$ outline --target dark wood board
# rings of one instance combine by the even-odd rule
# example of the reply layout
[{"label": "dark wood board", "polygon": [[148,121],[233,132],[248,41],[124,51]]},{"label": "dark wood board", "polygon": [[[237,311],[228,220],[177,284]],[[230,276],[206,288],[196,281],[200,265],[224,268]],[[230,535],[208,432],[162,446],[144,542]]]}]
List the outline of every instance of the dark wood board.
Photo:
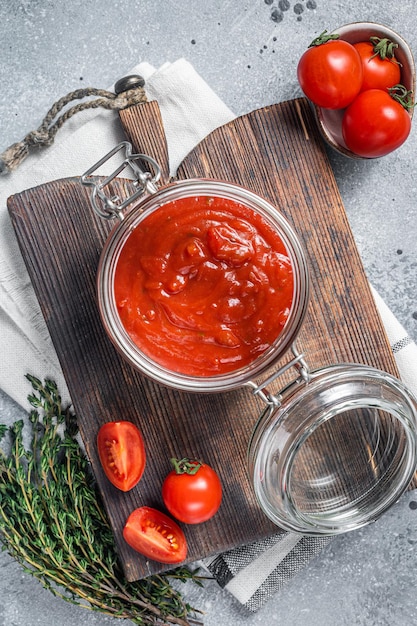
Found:
[{"label": "dark wood board", "polygon": [[[188,394],[165,388],[143,377],[120,358],[102,328],[96,306],[95,277],[101,250],[112,226],[108,222],[97,217],[91,209],[88,190],[81,185],[77,177],[52,182],[12,196],[7,204],[26,264],[62,366],[79,420],[81,434],[108,511],[127,579],[132,580],[166,569],[158,563],[146,560],[129,548],[122,538],[122,528],[129,512],[144,504],[162,508],[160,488],[172,455],[201,457],[218,470],[224,486],[224,497],[220,512],[211,520],[201,525],[184,527],[188,542],[190,561],[269,535],[278,530],[259,509],[246,473],[246,451],[251,432],[262,407],[246,388],[221,394]],[[201,176],[238,182],[272,201],[294,225],[307,251],[312,276],[312,294],[308,314],[299,338],[299,348],[306,352],[309,365],[313,368],[340,362],[366,363],[398,375],[385,332],[374,304],[337,187],[308,103],[301,99],[264,108],[242,117],[214,131],[185,159],[178,172],[178,178]],[[137,423],[144,435],[148,453],[147,469],[139,485],[127,494],[119,492],[110,485],[101,470],[95,444],[99,425],[114,419],[127,419]],[[162,163],[164,181],[168,178],[166,143],[157,104],[149,103],[120,112],[121,120],[137,151],[146,152]],[[124,194],[133,188],[129,181],[118,180],[113,183],[115,193]]]}]

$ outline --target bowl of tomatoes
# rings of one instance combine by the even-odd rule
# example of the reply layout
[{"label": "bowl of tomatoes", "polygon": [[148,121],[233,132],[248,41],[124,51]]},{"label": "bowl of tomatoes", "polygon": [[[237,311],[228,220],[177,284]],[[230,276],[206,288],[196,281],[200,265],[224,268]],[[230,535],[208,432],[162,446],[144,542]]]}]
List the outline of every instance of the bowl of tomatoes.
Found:
[{"label": "bowl of tomatoes", "polygon": [[319,129],[323,137],[331,147],[350,158],[367,159],[385,156],[400,147],[410,135],[414,107],[415,79],[415,67],[412,52],[406,41],[389,27],[369,22],[346,24],[329,33],[325,31],[313,41],[300,59],[297,69],[297,76],[303,92],[313,104]]}]

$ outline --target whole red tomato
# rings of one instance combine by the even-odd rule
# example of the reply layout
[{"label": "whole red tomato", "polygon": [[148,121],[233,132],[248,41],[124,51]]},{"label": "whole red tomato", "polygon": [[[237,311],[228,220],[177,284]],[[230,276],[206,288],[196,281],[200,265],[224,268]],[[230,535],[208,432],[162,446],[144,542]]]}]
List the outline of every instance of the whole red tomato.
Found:
[{"label": "whole red tomato", "polygon": [[396,59],[394,53],[395,49],[398,45],[385,38],[371,37],[369,42],[360,42],[353,45],[359,54],[362,62],[363,72],[363,78],[361,91],[374,88],[379,89],[387,89],[400,83],[401,79],[401,74],[400,65]]},{"label": "whole red tomato", "polygon": [[338,35],[326,35],[326,31],[313,41],[308,49],[301,57],[297,69],[297,76],[301,87],[306,96],[314,103],[320,107],[332,109],[341,109],[349,105],[359,92],[361,88],[363,72],[361,58],[352,44],[340,39]]},{"label": "whole red tomato", "polygon": [[125,492],[133,488],[139,481],[144,471],[146,462],[146,456],[143,438],[138,428],[132,423],[128,421],[106,422],[100,429],[97,436],[97,443],[100,462],[107,477],[114,486]]},{"label": "whole red tomato", "polygon": [[136,509],[131,513],[126,522],[123,531],[123,536],[125,540],[132,548],[146,557],[161,563],[179,563],[185,560],[187,553],[187,544],[185,536],[183,532],[176,522],[163,513],[153,508],[144,506]]},{"label": "whole red tomato", "polygon": [[177,519],[188,524],[195,524],[203,522],[213,517],[219,508],[222,500],[222,488],[220,480],[216,472],[208,465],[197,461],[185,459],[180,460],[172,459],[174,468],[167,476],[162,487],[162,495],[165,505],[170,513]]},{"label": "whole red tomato", "polygon": [[359,156],[368,158],[381,157],[395,150],[405,142],[411,130],[411,118],[404,105],[392,97],[391,93],[395,94],[393,90],[387,91],[376,89],[370,89],[359,94],[349,107],[345,111],[342,122],[342,130],[345,143],[350,150]]}]

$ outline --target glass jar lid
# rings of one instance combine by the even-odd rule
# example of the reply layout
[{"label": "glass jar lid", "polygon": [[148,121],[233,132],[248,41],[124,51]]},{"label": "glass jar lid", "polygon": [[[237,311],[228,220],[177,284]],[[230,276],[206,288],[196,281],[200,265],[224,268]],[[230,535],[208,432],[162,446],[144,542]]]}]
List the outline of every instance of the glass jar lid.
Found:
[{"label": "glass jar lid", "polygon": [[259,504],[267,516],[281,528],[309,535],[334,535],[355,529],[375,520],[392,505],[409,485],[416,466],[417,454],[417,401],[400,381],[389,374],[367,366],[350,364],[331,366],[311,373],[308,382],[299,378],[282,392],[280,405],[268,407],[259,419],[252,435],[248,452],[249,472]]}]

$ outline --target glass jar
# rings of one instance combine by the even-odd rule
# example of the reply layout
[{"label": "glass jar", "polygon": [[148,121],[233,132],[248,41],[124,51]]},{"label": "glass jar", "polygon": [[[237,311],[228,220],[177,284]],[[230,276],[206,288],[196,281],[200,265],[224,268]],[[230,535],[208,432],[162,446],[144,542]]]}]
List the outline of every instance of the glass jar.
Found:
[{"label": "glass jar", "polygon": [[249,445],[248,456],[249,473],[260,507],[274,523],[287,530],[313,535],[333,535],[358,528],[376,519],[394,503],[408,486],[415,470],[417,450],[416,445],[417,402],[400,381],[385,372],[363,365],[347,364],[331,366],[311,373],[308,382],[297,380],[289,385],[282,393],[280,406],[270,405],[258,420]]},{"label": "glass jar", "polygon": [[[218,392],[238,387],[272,367],[289,350],[299,331],[307,309],[309,290],[308,270],[303,250],[291,226],[277,211],[272,205],[253,193],[236,185],[220,181],[208,180],[188,180],[180,183],[174,183],[159,190],[131,209],[127,215],[112,233],[104,247],[99,264],[97,279],[98,304],[103,324],[109,336],[120,353],[132,366],[159,383],[185,391],[208,392]],[[208,376],[191,376],[174,371],[161,365],[138,347],[126,330],[120,319],[114,294],[115,276],[120,254],[133,230],[140,228],[143,221],[152,213],[156,212],[163,206],[179,199],[195,197],[216,197],[237,202],[259,214],[274,227],[285,247],[291,263],[293,274],[293,294],[291,310],[284,327],[270,347],[257,358],[245,366],[226,373]]]},{"label": "glass jar", "polygon": [[[158,166],[149,156],[132,154],[130,144],[123,142],[82,176],[82,183],[92,187],[91,205],[100,216],[107,219],[120,218],[120,222],[112,231],[102,251],[97,276],[98,307],[105,330],[118,351],[138,371],[163,385],[187,392],[210,393],[246,387],[264,403],[265,408],[257,422],[249,442],[247,463],[249,476],[261,509],[279,527],[304,534],[332,535],[352,530],[375,520],[394,503],[410,483],[417,461],[417,400],[401,382],[389,374],[368,366],[355,364],[337,364],[312,372],[296,347],[296,340],[307,310],[309,297],[309,279],[305,253],[289,222],[269,202],[250,191],[234,184],[213,180],[185,180],[157,189]],[[283,329],[269,348],[247,365],[223,374],[203,376],[191,376],[168,369],[140,350],[126,331],[120,319],[114,293],[115,273],[120,254],[133,231],[140,228],[146,217],[178,199],[203,196],[225,198],[242,204],[259,215],[271,225],[285,246],[293,269],[293,296],[291,309]],[[137,191],[125,200],[106,196],[103,189],[128,165],[135,174]],[[121,149],[125,150],[126,158],[113,174],[100,182],[89,177],[95,170]],[[270,384],[294,367],[294,380],[277,394],[269,393]],[[145,161],[156,172],[154,176],[141,168]]]}]

